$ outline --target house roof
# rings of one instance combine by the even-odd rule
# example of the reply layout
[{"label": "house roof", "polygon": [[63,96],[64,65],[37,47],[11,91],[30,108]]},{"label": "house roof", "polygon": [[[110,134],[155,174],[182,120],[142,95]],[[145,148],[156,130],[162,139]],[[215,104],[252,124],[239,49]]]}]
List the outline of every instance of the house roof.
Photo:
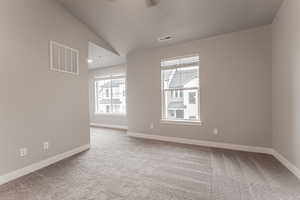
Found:
[{"label": "house roof", "polygon": [[115,104],[121,104],[123,103],[119,100],[121,99],[112,99],[112,101],[111,103],[110,99],[101,99],[100,102],[100,104],[112,104],[110,103]]},{"label": "house roof", "polygon": [[[122,84],[124,84],[124,81],[122,80],[115,79],[112,81],[112,87],[118,87]],[[110,88],[111,84],[110,82],[109,82],[105,83],[105,84],[100,87],[102,88]]]},{"label": "house roof", "polygon": [[182,101],[178,102],[170,102],[168,105],[168,109],[185,109],[186,107]]},{"label": "house roof", "polygon": [[192,69],[190,70],[181,70],[179,71],[177,70],[172,78],[171,82],[170,80],[169,88],[183,88],[185,84],[189,83],[192,80],[196,78],[197,78],[198,74],[198,70],[196,69]]}]

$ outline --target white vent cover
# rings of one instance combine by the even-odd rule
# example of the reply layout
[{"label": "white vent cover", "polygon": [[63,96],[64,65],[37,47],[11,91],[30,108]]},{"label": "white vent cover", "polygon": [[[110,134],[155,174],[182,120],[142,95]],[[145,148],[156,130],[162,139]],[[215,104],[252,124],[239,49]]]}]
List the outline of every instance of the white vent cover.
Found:
[{"label": "white vent cover", "polygon": [[78,75],[79,73],[79,51],[77,50],[62,44],[52,41],[50,41],[50,69],[54,71],[69,73]]}]

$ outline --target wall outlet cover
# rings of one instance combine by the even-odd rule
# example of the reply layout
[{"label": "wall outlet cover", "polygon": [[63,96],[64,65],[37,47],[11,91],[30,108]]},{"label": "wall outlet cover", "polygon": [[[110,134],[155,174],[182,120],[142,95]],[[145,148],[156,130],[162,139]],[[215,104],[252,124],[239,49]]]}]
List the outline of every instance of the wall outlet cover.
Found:
[{"label": "wall outlet cover", "polygon": [[219,130],[216,128],[213,129],[213,134],[216,135],[218,135],[219,134]]},{"label": "wall outlet cover", "polygon": [[48,150],[49,148],[49,142],[44,142],[43,144],[43,148],[44,150]]},{"label": "wall outlet cover", "polygon": [[21,148],[20,151],[20,157],[23,157],[27,155],[28,153],[27,148]]},{"label": "wall outlet cover", "polygon": [[153,129],[154,127],[154,123],[151,123],[150,125],[150,129]]}]

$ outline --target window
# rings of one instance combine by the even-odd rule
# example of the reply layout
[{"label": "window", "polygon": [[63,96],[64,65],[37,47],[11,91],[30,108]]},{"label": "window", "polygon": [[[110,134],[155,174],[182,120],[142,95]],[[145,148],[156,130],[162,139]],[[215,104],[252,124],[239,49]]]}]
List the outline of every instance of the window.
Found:
[{"label": "window", "polygon": [[189,104],[195,104],[196,102],[196,93],[194,92],[190,92],[189,95]]},{"label": "window", "polygon": [[98,114],[126,114],[126,80],[124,75],[117,75],[115,76],[111,76],[96,78],[95,81],[95,113]]},{"label": "window", "polygon": [[189,116],[190,119],[196,119],[196,116]]},{"label": "window", "polygon": [[200,111],[199,98],[200,94],[199,71],[199,56],[188,56],[184,57],[169,59],[165,59],[161,61],[162,90],[162,120],[173,121],[200,122]]},{"label": "window", "polygon": [[108,105],[106,105],[106,112],[109,113],[110,111],[110,106]]},{"label": "window", "polygon": [[119,113],[120,111],[120,105],[115,105],[114,104],[113,109],[115,113]]},{"label": "window", "polygon": [[168,111],[170,116],[173,117],[175,117],[175,111],[174,110],[170,110]]},{"label": "window", "polygon": [[179,119],[183,119],[184,117],[184,110],[176,110],[176,118]]},{"label": "window", "polygon": [[184,91],[180,90],[180,98],[184,97],[183,96],[183,92]]}]

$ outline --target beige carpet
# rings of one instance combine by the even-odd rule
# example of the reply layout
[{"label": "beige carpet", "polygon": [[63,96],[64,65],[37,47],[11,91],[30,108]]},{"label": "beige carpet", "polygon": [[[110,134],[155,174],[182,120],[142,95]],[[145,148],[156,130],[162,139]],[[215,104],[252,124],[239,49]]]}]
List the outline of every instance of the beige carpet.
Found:
[{"label": "beige carpet", "polygon": [[7,200],[137,200],[230,200],[300,200],[300,182],[293,175],[271,156],[265,155],[208,148],[129,138],[122,132],[105,129],[92,129],[92,148],[88,151],[36,172],[0,187],[0,200]]}]

